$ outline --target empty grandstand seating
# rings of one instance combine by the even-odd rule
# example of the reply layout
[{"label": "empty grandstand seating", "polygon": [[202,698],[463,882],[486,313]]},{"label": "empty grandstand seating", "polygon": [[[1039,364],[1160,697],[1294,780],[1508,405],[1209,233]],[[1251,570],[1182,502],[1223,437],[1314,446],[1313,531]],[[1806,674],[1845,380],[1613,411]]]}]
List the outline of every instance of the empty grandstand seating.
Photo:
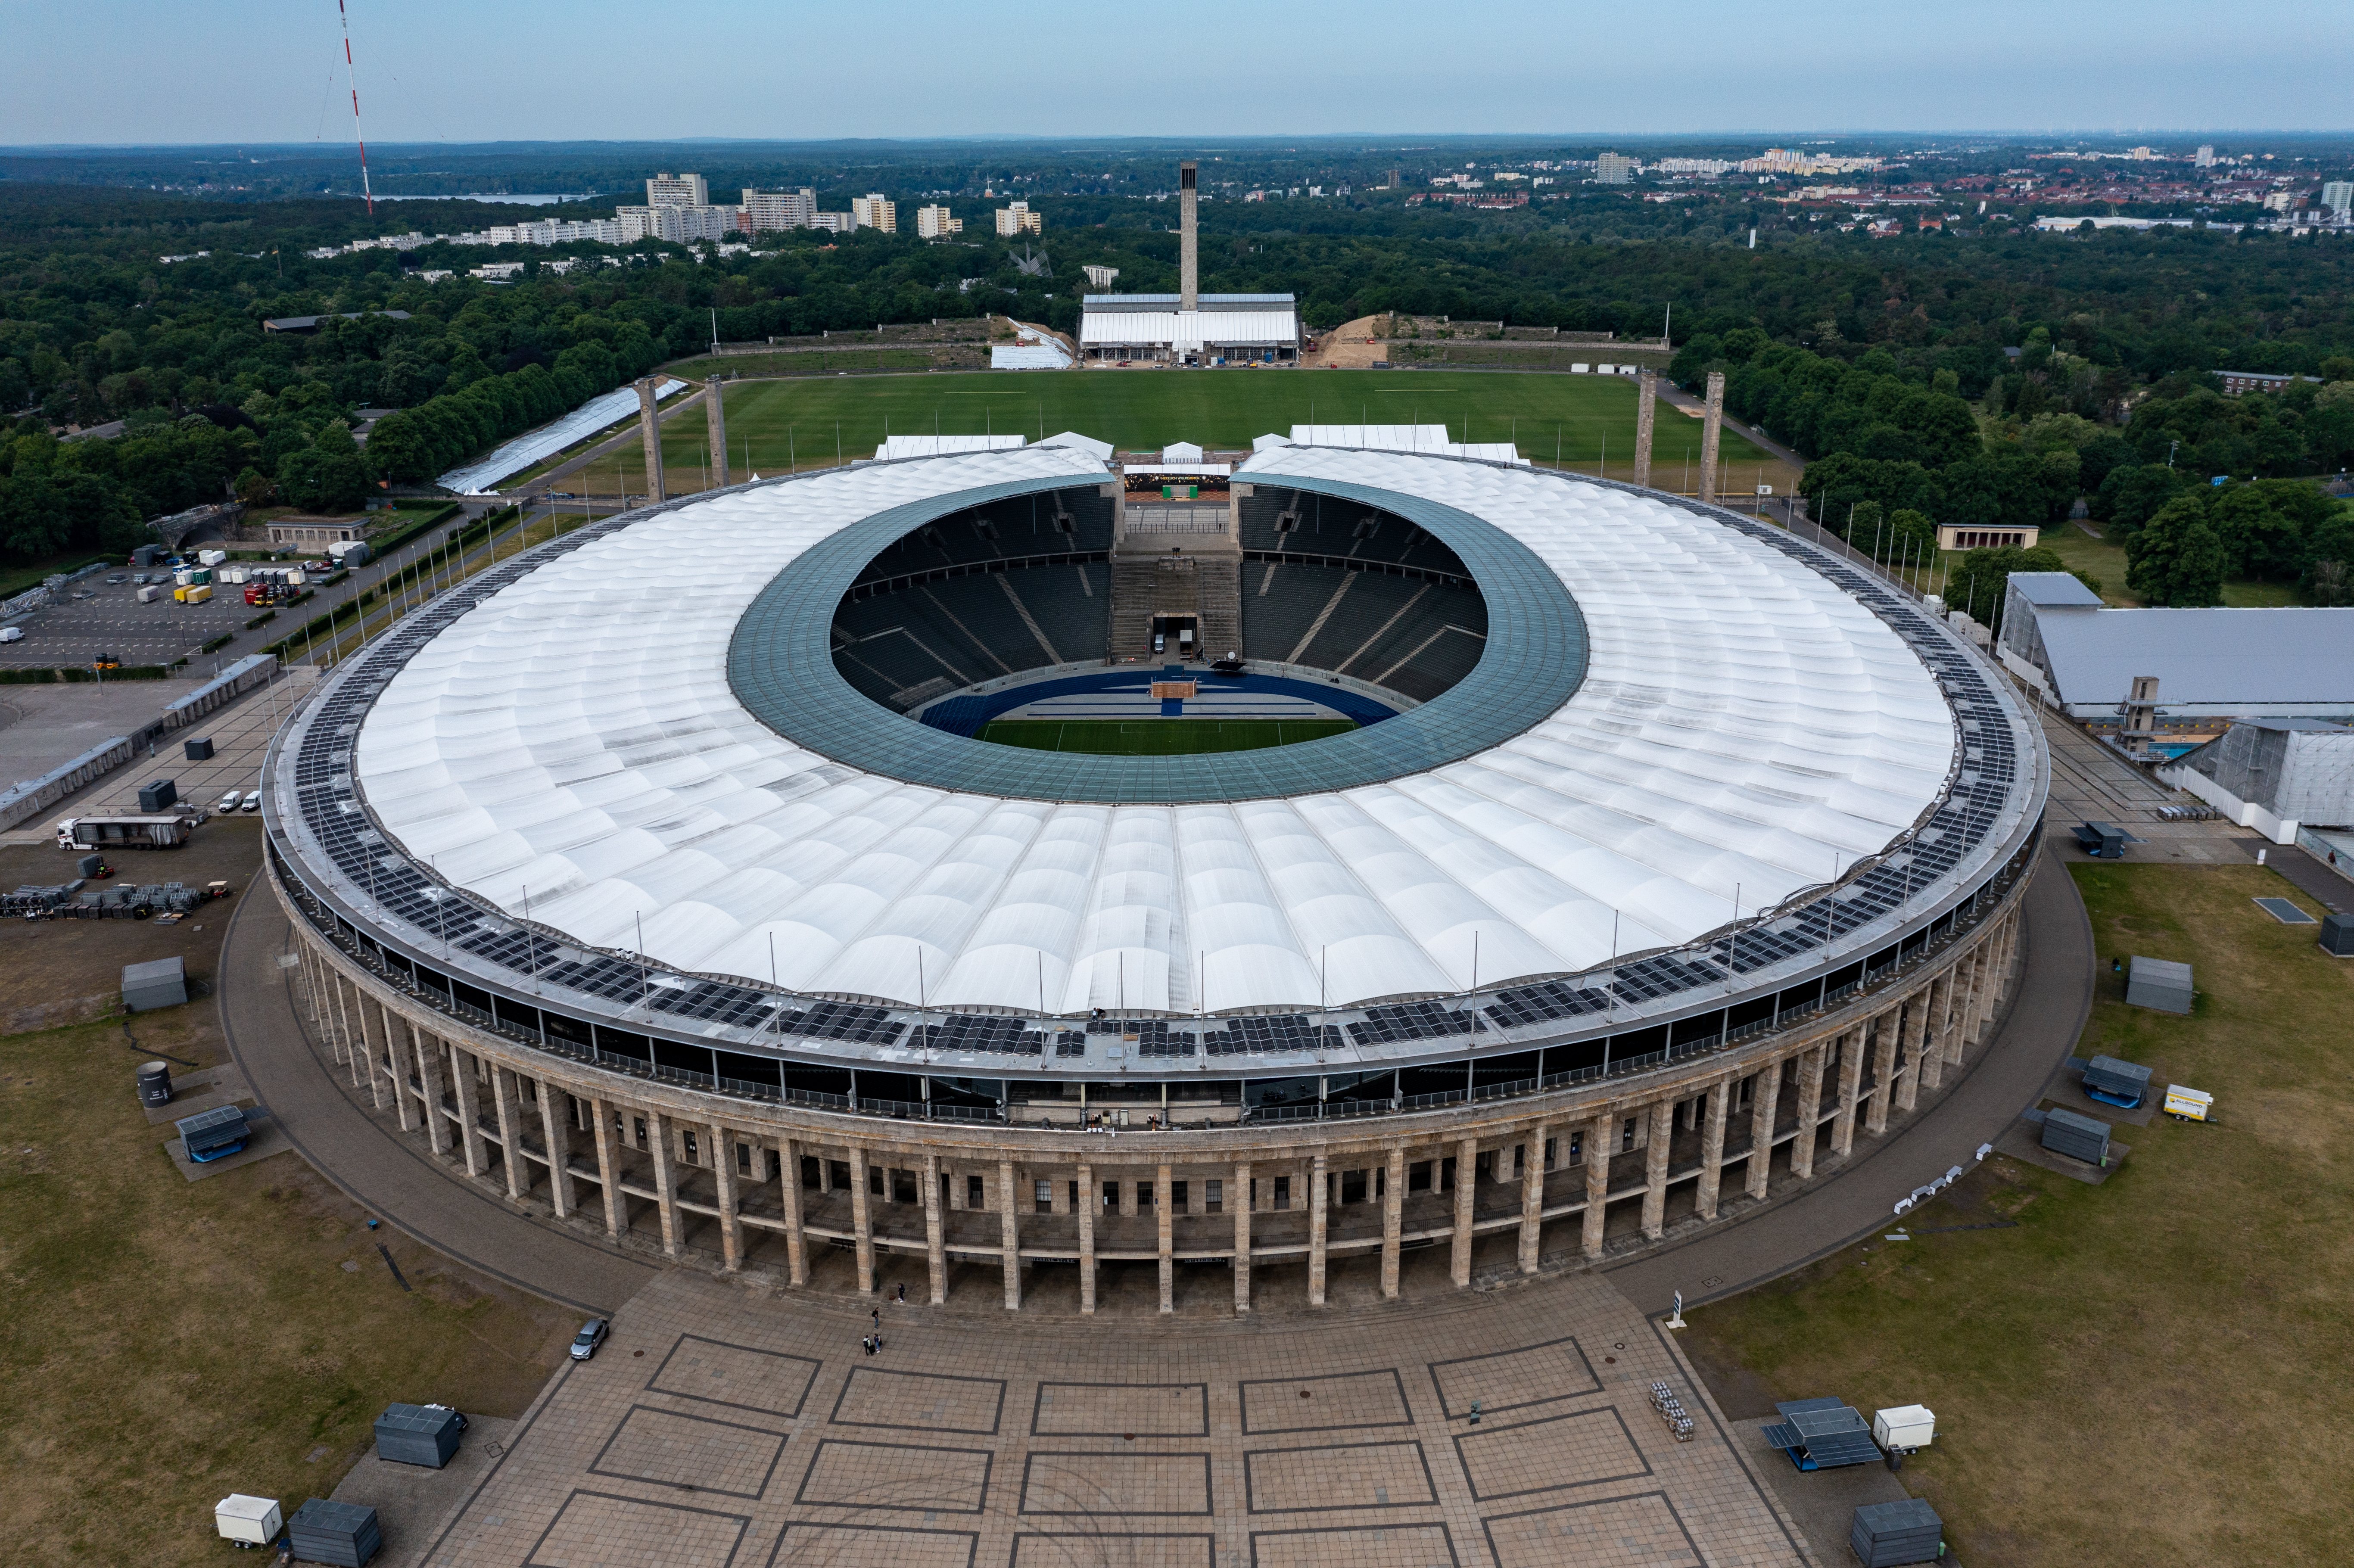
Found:
[{"label": "empty grandstand seating", "polygon": [[1108,567],[1101,562],[1066,562],[932,579],[865,597],[845,597],[836,612],[833,641],[836,668],[861,693],[902,711],[951,690],[1021,670],[1102,659],[1108,632]]},{"label": "empty grandstand seating", "polygon": [[1016,559],[1034,556],[1108,551],[1113,541],[1118,504],[1091,487],[1012,499],[952,514],[913,531],[879,553],[857,577],[862,584],[958,565]]}]

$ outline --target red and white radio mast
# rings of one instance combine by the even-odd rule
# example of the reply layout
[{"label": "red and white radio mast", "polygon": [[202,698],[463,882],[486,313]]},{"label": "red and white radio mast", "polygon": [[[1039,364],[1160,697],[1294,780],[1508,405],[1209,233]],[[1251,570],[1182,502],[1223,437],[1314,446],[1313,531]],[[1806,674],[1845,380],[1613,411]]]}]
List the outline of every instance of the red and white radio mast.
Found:
[{"label": "red and white radio mast", "polygon": [[355,137],[358,143],[364,192],[368,216],[373,217],[373,199],[368,179],[364,132],[361,127],[355,67],[349,34],[347,9],[344,0],[338,0],[339,17],[341,18],[346,56],[347,73],[355,118]]}]

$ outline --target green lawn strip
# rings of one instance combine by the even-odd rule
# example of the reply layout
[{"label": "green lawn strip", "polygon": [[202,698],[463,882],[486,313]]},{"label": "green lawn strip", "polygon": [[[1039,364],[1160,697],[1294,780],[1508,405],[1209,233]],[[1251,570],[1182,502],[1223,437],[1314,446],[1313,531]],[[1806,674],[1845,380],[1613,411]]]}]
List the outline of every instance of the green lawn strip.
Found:
[{"label": "green lawn strip", "polygon": [[986,742],[1041,750],[1113,756],[1157,756],[1248,750],[1304,742],[1349,732],[1358,726],[1350,720],[1225,720],[1146,717],[1133,720],[997,720],[985,726],[980,737]]},{"label": "green lawn strip", "polygon": [[[1903,1480],[1939,1509],[1958,1558],[1973,1564],[2340,1563],[2354,1532],[2354,1491],[2344,1484],[2354,1443],[2340,1424],[2313,1425],[2314,1404],[2354,1380],[2354,1133],[2342,1109],[2354,1068],[2354,967],[2319,952],[2313,926],[2282,926],[2250,902],[2260,895],[2319,908],[2274,873],[2254,867],[2075,865],[2099,953],[2097,1003],[2076,1054],[2106,1054],[2156,1065],[2158,1087],[2179,1082],[2216,1095],[2219,1123],[2116,1128],[2132,1155],[2098,1188],[1996,1155],[1944,1199],[1905,1216],[1913,1242],[1872,1240],[1787,1279],[1693,1312],[1690,1351],[1751,1401],[1834,1394],[1863,1410],[1919,1401],[1938,1412],[1936,1444],[1907,1464]],[[2125,1007],[2110,960],[2137,955],[2192,962],[2201,995],[2189,1018]],[[2018,1226],[1925,1236],[1923,1231],[2009,1218]],[[1940,1166],[1968,1151],[1925,1152]]]},{"label": "green lawn strip", "polygon": [[[832,464],[838,446],[843,459],[870,457],[887,434],[1018,434],[1030,440],[1072,429],[1127,450],[1153,450],[1176,440],[1244,449],[1259,434],[1287,433],[1294,423],[1446,424],[1455,440],[1516,441],[1522,454],[1539,462],[1593,466],[1607,453],[1614,469],[1633,455],[1636,388],[1632,380],[1601,376],[1310,370],[1171,372],[991,372],[734,383],[726,388],[726,419],[733,464],[766,473]],[[1700,450],[1702,422],[1661,412],[1655,437],[1654,469],[1666,483]],[[686,418],[664,427],[664,462],[674,473],[693,474],[708,440],[703,420]],[[1776,461],[1728,429],[1721,452],[1729,491],[1747,482],[1746,471]]]},{"label": "green lawn strip", "polygon": [[[160,1051],[201,1063],[217,1055],[207,1001],[136,1018],[137,1050],[115,1021],[0,1038],[0,1128],[9,1156],[0,1167],[0,1354],[15,1418],[0,1439],[10,1485],[0,1512],[26,1563],[217,1563],[228,1552],[212,1527],[212,1506],[231,1490],[279,1497],[290,1516],[306,1497],[327,1495],[371,1439],[371,1422],[389,1402],[441,1400],[479,1414],[516,1416],[557,1361],[569,1316],[463,1271],[366,1218],[291,1152],[190,1184],[161,1149],[173,1128],[147,1123],[130,1086],[135,1064]],[[412,1288],[402,1290],[376,1247],[386,1243]]]}]

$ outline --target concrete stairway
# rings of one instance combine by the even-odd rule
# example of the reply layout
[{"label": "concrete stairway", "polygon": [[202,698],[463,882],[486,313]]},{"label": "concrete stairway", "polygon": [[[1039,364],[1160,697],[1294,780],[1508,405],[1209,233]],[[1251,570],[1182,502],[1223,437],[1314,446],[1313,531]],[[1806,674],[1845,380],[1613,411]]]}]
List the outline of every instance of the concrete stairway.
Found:
[{"label": "concrete stairway", "polygon": [[1240,651],[1242,641],[1240,597],[1241,561],[1238,553],[1197,556],[1198,605],[1203,657],[1211,660],[1222,659],[1231,651]]},{"label": "concrete stairway", "polygon": [[1148,556],[1124,556],[1116,554],[1113,558],[1108,657],[1114,662],[1150,657],[1150,622],[1155,602],[1160,559]]}]

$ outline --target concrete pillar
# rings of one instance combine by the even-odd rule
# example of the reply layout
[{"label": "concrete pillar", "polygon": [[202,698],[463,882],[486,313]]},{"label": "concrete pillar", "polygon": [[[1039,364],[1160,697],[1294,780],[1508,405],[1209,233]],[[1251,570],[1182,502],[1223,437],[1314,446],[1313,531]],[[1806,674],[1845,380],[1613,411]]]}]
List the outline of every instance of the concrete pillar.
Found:
[{"label": "concrete pillar", "polygon": [[807,1279],[807,1253],[801,1185],[801,1144],[789,1139],[779,1145],[780,1197],[786,1228],[790,1285],[797,1287],[805,1284]]},{"label": "concrete pillar", "polygon": [[1610,1151],[1616,1134],[1617,1107],[1606,1107],[1598,1113],[1585,1132],[1586,1200],[1583,1218],[1583,1251],[1586,1257],[1599,1257],[1604,1248]]},{"label": "concrete pillar", "polygon": [[716,376],[708,379],[704,397],[706,412],[706,424],[711,460],[710,468],[714,488],[726,488],[731,482],[722,385]]},{"label": "concrete pillar", "polygon": [[652,378],[640,378],[635,384],[640,407],[641,430],[646,470],[647,493],[651,503],[658,503],[667,499],[661,446],[660,424],[655,392],[657,382]]},{"label": "concrete pillar", "polygon": [[[1860,1026],[1842,1039],[1836,1118],[1833,1124],[1833,1152],[1842,1158],[1851,1153],[1868,1035],[1867,1026]],[[1893,1020],[1883,1013],[1875,1021],[1893,1034]]]},{"label": "concrete pillar", "polygon": [[941,1169],[938,1154],[926,1154],[922,1174],[930,1304],[940,1305],[945,1302],[946,1267],[944,1235],[944,1217],[940,1205]]},{"label": "concrete pillar", "polygon": [[546,1150],[551,1205],[557,1220],[567,1218],[578,1205],[576,1192],[569,1168],[571,1120],[569,1096],[560,1086],[543,1078],[537,1086],[544,1142]]},{"label": "concrete pillar", "polygon": [[443,1107],[442,1043],[436,1037],[421,1033],[412,1022],[408,1026],[411,1048],[418,1065],[429,1144],[435,1156],[445,1155],[449,1150],[449,1134]]},{"label": "concrete pillar", "polygon": [[710,1142],[710,1161],[714,1176],[720,1224],[724,1271],[739,1271],[742,1260],[741,1222],[737,1195],[736,1139],[716,1123],[707,1125],[706,1130]]},{"label": "concrete pillar", "polygon": [[875,1255],[870,1212],[866,1155],[863,1147],[854,1144],[848,1149],[856,1266],[857,1291],[860,1296],[873,1296],[875,1283]]},{"label": "concrete pillar", "polygon": [[1713,1220],[1718,1213],[1723,1149],[1729,1106],[1738,1080],[1729,1076],[1712,1084],[1708,1091],[1706,1112],[1703,1119],[1701,1165],[1694,1210],[1702,1220]]},{"label": "concrete pillar", "polygon": [[1802,1181],[1811,1178],[1819,1126],[1819,1107],[1829,1046],[1829,1042],[1812,1047],[1800,1057],[1796,1110],[1797,1136],[1793,1145],[1790,1166],[1793,1176]]},{"label": "concrete pillar", "polygon": [[593,1098],[588,1101],[594,1147],[597,1158],[609,1237],[618,1239],[622,1231],[623,1197],[620,1190],[617,1165],[613,1145],[612,1119],[616,1108],[609,1102]]},{"label": "concrete pillar", "polygon": [[1233,1261],[1235,1308],[1237,1316],[1247,1315],[1251,1308],[1252,1166],[1247,1162],[1237,1162],[1234,1171],[1234,1198],[1230,1205],[1235,1214],[1234,1256]]},{"label": "concrete pillar", "polygon": [[480,1124],[480,1106],[479,1057],[461,1048],[453,1048],[451,1069],[460,1121],[461,1140],[466,1170],[469,1176],[480,1176],[488,1170]]},{"label": "concrete pillar", "polygon": [[1173,1312],[1173,1233],[1172,1166],[1162,1163],[1156,1168],[1154,1190],[1159,1276],[1159,1310],[1165,1315]]},{"label": "concrete pillar", "polygon": [[1522,1215],[1518,1238],[1518,1261],[1522,1274],[1535,1274],[1539,1266],[1545,1168],[1544,1154],[1549,1128],[1541,1125],[1527,1129],[1522,1145]]},{"label": "concrete pillar", "polygon": [[[1956,989],[1967,966],[1966,959],[1951,966],[1934,982],[1924,1035],[1916,1054],[1914,1094],[1939,1089],[1954,1022]],[[1909,1111],[1914,1106],[1909,1100],[1903,1107]]]},{"label": "concrete pillar", "polygon": [[1187,160],[1180,164],[1181,235],[1181,312],[1192,313],[1199,310],[1197,229],[1197,169],[1194,161]]},{"label": "concrete pillar", "polygon": [[1330,1206],[1328,1154],[1320,1149],[1313,1157],[1310,1174],[1310,1212],[1309,1276],[1309,1298],[1310,1306],[1325,1305],[1328,1260]]},{"label": "concrete pillar", "polygon": [[1662,1100],[1649,1108],[1649,1136],[1646,1150],[1646,1189],[1642,1204],[1642,1225],[1645,1237],[1658,1240],[1664,1232],[1664,1204],[1674,1130],[1675,1103]]},{"label": "concrete pillar", "polygon": [[1450,1279],[1458,1288],[1468,1287],[1470,1277],[1476,1195],[1478,1141],[1475,1137],[1461,1139],[1457,1146],[1454,1220],[1450,1240]]},{"label": "concrete pillar", "polygon": [[1638,388],[1633,483],[1638,487],[1650,486],[1656,409],[1657,373],[1649,368],[1638,372]]},{"label": "concrete pillar", "polygon": [[352,1054],[356,1071],[364,1075],[371,1096],[371,1104],[376,1108],[383,1107],[382,1085],[376,1072],[374,1051],[363,1030],[354,1031],[351,1022],[351,1010],[346,995],[346,983],[341,975],[329,970],[334,998],[333,1012],[338,1022],[347,1051]]},{"label": "concrete pillar", "polygon": [[505,1182],[509,1197],[519,1202],[529,1188],[528,1171],[524,1167],[520,1136],[521,1119],[514,1077],[508,1069],[493,1063],[490,1070]]},{"label": "concrete pillar", "polygon": [[[1918,1016],[1916,1008],[1901,1001],[1898,1006],[1879,1016],[1873,1053],[1874,1082],[1869,1097],[1865,1116],[1865,1133],[1877,1138],[1885,1132],[1896,1069],[1899,1041],[1908,1023]],[[1847,1119],[1851,1122],[1853,1118],[1851,1110]]]},{"label": "concrete pillar", "polygon": [[1721,371],[1708,374],[1699,482],[1699,501],[1713,503],[1717,496],[1717,468],[1722,434],[1724,376]]},{"label": "concrete pillar", "polygon": [[1405,1150],[1401,1145],[1389,1150],[1384,1183],[1384,1224],[1381,1266],[1381,1293],[1385,1299],[1394,1299],[1399,1293],[1402,1247],[1402,1216],[1407,1177]]},{"label": "concrete pillar", "polygon": [[648,1107],[645,1118],[648,1127],[648,1143],[654,1163],[657,1202],[663,1251],[668,1257],[676,1258],[680,1254],[679,1217],[676,1202],[676,1181],[674,1155],[671,1140],[672,1128],[661,1111]]},{"label": "concrete pillar", "polygon": [[1097,1293],[1097,1272],[1095,1236],[1095,1216],[1100,1205],[1092,1164],[1082,1161],[1076,1169],[1079,1197],[1076,1211],[1080,1260],[1080,1309],[1084,1315],[1092,1315],[1096,1309]]},{"label": "concrete pillar", "polygon": [[1018,1310],[1021,1303],[1021,1264],[1019,1255],[1019,1227],[1017,1207],[1014,1200],[1015,1169],[1010,1160],[999,1162],[999,1202],[1004,1278],[1004,1303],[1007,1310]]},{"label": "concrete pillar", "polygon": [[1771,1153],[1782,1075],[1782,1062],[1778,1060],[1756,1073],[1753,1098],[1750,1152],[1746,1171],[1746,1190],[1750,1197],[1761,1200],[1766,1196],[1770,1175]]}]

